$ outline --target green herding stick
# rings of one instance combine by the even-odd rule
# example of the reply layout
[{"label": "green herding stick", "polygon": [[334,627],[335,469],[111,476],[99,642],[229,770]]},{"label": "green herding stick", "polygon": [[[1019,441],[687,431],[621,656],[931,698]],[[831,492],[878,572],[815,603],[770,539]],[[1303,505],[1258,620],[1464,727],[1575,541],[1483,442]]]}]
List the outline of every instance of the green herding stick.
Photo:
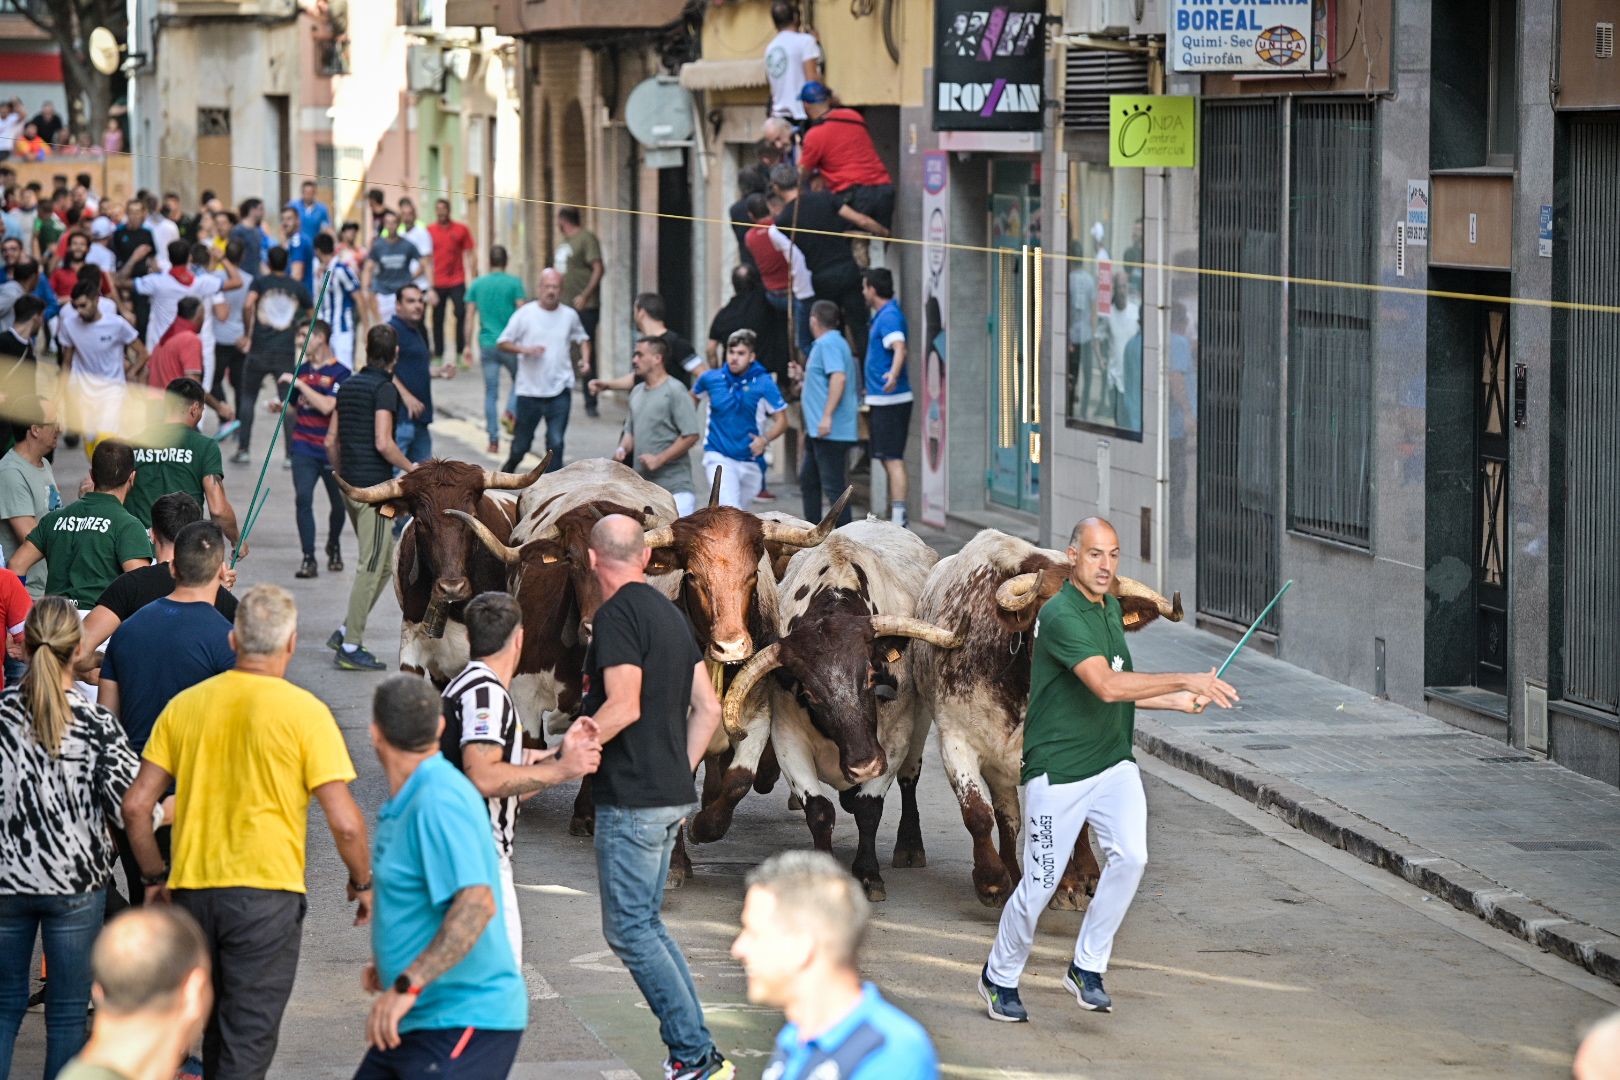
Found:
[{"label": "green herding stick", "polygon": [[[1274,597],[1266,606],[1239,640],[1215,673],[1217,679],[1224,675],[1241,650],[1263,621],[1293,584],[1295,580],[1291,579],[1285,583]],[[1204,706],[1200,706],[1197,711],[1202,712]]]}]

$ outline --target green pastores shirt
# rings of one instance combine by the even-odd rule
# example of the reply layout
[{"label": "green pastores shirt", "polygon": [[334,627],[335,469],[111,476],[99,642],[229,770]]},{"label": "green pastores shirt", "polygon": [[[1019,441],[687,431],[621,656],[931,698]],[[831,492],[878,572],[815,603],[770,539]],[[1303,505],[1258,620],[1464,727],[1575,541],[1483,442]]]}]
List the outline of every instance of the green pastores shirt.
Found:
[{"label": "green pastores shirt", "polygon": [[563,274],[562,303],[572,306],[574,299],[588,285],[592,272],[592,264],[602,259],[601,247],[597,238],[588,230],[581,228],[573,237],[563,240],[569,251],[565,257],[559,257],[559,268]]},{"label": "green pastores shirt", "polygon": [[1071,783],[1092,777],[1123,761],[1132,760],[1135,703],[1105,703],[1094,694],[1072,669],[1091,656],[1102,656],[1116,672],[1134,670],[1125,640],[1120,603],[1111,595],[1093,604],[1069,581],[1041,609],[1035,623],[1029,699],[1024,730],[1021,784],[1045,774],[1052,785]]},{"label": "green pastores shirt", "polygon": [[492,351],[497,348],[498,340],[520,303],[525,300],[525,289],[520,279],[501,270],[484,275],[475,280],[468,289],[465,300],[476,305],[479,319],[478,344],[481,350]]},{"label": "green pastores shirt", "polygon": [[135,484],[127,498],[125,509],[145,527],[150,527],[152,505],[160,497],[177,491],[191,495],[206,512],[207,505],[203,482],[206,476],[223,477],[222,455],[218,442],[184,423],[169,423],[158,427],[139,440],[134,448],[136,475]]},{"label": "green pastores shirt", "polygon": [[49,565],[45,594],[67,596],[84,611],[93,608],[103,591],[122,573],[122,563],[134,559],[151,559],[153,553],[145,527],[111,494],[93,491],[69,505],[43,516],[27,539],[43,552]]}]

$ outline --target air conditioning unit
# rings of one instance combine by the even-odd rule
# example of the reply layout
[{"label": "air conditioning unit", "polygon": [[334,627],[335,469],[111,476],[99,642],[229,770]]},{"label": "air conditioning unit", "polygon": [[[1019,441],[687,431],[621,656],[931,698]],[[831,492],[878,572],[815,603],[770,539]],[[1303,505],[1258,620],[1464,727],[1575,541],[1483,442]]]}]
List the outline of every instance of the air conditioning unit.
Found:
[{"label": "air conditioning unit", "polygon": [[424,45],[410,45],[407,49],[407,85],[409,91],[419,93],[441,93],[445,69],[443,51],[436,46]]},{"label": "air conditioning unit", "polygon": [[1170,0],[1065,0],[1064,33],[1113,37],[1163,35],[1165,31],[1164,6]]}]

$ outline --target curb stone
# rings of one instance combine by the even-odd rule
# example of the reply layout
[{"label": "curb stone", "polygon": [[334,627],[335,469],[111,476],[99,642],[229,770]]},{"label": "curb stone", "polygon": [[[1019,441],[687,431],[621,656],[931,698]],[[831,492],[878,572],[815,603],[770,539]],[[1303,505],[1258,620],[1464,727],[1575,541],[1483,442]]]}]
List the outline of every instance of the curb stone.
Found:
[{"label": "curb stone", "polygon": [[1557,912],[1451,859],[1424,848],[1294,782],[1277,777],[1232,754],[1217,749],[1162,724],[1138,716],[1134,739],[1136,747],[1171,765],[1231,791],[1297,829],[1403,879],[1494,926],[1558,956],[1606,980],[1620,985],[1620,937]]}]

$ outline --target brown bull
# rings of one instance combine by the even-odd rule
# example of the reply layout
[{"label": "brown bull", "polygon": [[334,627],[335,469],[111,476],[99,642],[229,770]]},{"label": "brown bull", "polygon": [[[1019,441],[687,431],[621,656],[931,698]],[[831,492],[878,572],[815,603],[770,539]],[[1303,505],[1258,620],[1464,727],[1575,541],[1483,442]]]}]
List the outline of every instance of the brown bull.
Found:
[{"label": "brown bull", "polygon": [[443,516],[453,510],[473,516],[493,535],[506,536],[513,526],[517,497],[512,494],[533,484],[542,475],[549,459],[527,474],[499,472],[456,460],[429,459],[403,475],[362,489],[337,480],[349,500],[379,506],[386,517],[410,516],[396,553],[394,583],[402,614],[401,669],[426,674],[442,687],[467,663],[465,633],[458,616],[462,605],[479,592],[506,587],[504,568],[479,545],[471,542],[466,529]]}]

